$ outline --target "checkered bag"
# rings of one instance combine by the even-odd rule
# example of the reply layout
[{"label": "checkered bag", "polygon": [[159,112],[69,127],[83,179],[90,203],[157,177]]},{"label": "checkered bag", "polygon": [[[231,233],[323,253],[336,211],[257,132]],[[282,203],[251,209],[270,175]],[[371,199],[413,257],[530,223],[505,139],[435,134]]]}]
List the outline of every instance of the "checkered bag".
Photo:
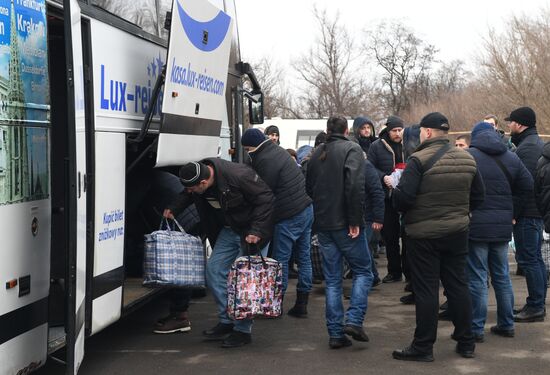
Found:
[{"label": "checkered bag", "polygon": [[[203,244],[200,238],[187,234],[178,222],[173,220],[179,229],[179,231],[172,230],[167,219],[161,222],[160,229],[150,234],[145,235],[144,274],[144,281],[142,285],[152,287],[174,287],[205,288],[205,258]],[[167,230],[163,230],[163,224],[167,226]]]},{"label": "checkered bag", "polygon": [[228,292],[228,301],[227,312],[230,317],[237,320],[254,318],[255,316],[276,317],[281,316],[282,302],[282,266],[277,260],[261,256],[244,256],[237,258],[233,264],[229,273],[227,284]]}]

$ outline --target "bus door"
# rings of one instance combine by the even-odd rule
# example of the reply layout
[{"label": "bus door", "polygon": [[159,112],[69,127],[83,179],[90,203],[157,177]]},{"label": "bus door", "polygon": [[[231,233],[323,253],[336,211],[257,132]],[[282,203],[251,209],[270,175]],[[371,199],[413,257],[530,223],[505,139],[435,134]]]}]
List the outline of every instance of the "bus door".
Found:
[{"label": "bus door", "polygon": [[67,374],[76,374],[84,356],[85,319],[86,263],[86,192],[87,188],[86,165],[86,147],[83,60],[81,21],[80,9],[77,0],[64,0],[64,23],[67,78],[67,111],[69,139],[69,220],[68,265],[68,291],[66,339],[67,351]]}]

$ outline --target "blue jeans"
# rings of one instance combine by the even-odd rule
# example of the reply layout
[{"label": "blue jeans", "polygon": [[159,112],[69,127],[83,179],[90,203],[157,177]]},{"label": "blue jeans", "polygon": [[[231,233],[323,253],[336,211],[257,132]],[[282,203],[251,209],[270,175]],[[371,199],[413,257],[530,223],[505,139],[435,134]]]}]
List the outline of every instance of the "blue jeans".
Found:
[{"label": "blue jeans", "polygon": [[312,286],[312,269],[310,249],[311,237],[311,227],[313,220],[313,209],[311,204],[299,213],[287,219],[281,221],[276,224],[274,228],[273,243],[273,258],[277,260],[282,264],[283,276],[283,296],[286,291],[288,284],[288,276],[289,262],[295,245],[299,268],[297,288],[297,292],[309,293]]},{"label": "blue jeans", "polygon": [[524,270],[528,291],[528,296],[526,300],[527,306],[540,310],[544,308],[545,304],[547,282],[546,269],[543,261],[541,252],[543,225],[543,220],[539,218],[521,217],[517,221],[514,227],[513,231],[516,248],[516,260],[519,266]]},{"label": "blue jeans", "polygon": [[[376,240],[374,231],[372,227],[372,223],[367,222],[365,228],[366,236],[368,245],[370,250],[372,249],[371,244]],[[379,275],[374,258],[374,257],[371,256],[371,268],[373,275],[373,280],[379,279]]]},{"label": "blue jeans", "polygon": [[[251,332],[253,320],[251,319],[237,320],[233,321],[227,314],[227,280],[229,271],[233,263],[237,257],[244,253],[241,248],[241,236],[229,228],[224,228],[220,231],[211,255],[207,262],[206,271],[208,286],[214,297],[218,310],[219,322],[227,324],[234,323],[234,330],[247,333]],[[262,250],[262,254],[267,251],[267,246]]]},{"label": "blue jeans", "polygon": [[366,239],[364,228],[361,228],[360,235],[353,240],[348,235],[348,229],[344,229],[332,231],[318,231],[318,237],[323,257],[323,270],[326,286],[326,316],[328,333],[331,338],[339,338],[343,336],[344,318],[344,311],[342,299],[342,258],[346,259],[352,271],[353,281],[350,305],[345,314],[345,324],[362,327],[368,304],[368,293],[372,285],[373,277],[371,269],[371,258]]},{"label": "blue jeans", "polygon": [[487,311],[488,285],[487,287],[488,274],[490,271],[491,281],[494,288],[497,304],[497,326],[502,329],[511,330],[514,326],[513,316],[514,298],[512,285],[509,273],[508,258],[508,242],[478,242],[469,240],[468,271],[470,292],[472,301],[472,332],[478,335],[483,334],[487,315]]}]

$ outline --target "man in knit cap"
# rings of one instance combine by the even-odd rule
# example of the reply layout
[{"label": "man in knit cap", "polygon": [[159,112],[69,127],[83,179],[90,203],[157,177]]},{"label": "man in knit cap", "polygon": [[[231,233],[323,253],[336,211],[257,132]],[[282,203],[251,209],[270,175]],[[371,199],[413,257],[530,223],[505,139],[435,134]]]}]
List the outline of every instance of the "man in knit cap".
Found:
[{"label": "man in knit cap", "polygon": [[[516,322],[528,322],[543,321],[546,313],[545,304],[547,289],[546,269],[542,258],[541,249],[543,226],[543,221],[536,204],[534,189],[530,194],[526,204],[522,206],[517,218],[513,231],[516,248],[516,260],[519,266],[524,272],[528,290],[528,296],[522,309],[518,311],[514,318]],[[521,107],[514,110],[505,120],[509,122],[509,126],[512,143],[518,148],[514,151],[535,179],[537,162],[541,156],[544,143],[539,136],[536,127],[536,113],[529,107]]]},{"label": "man in knit cap", "polygon": [[231,265],[241,253],[245,254],[262,248],[268,243],[272,235],[273,225],[273,195],[270,189],[250,167],[216,158],[209,158],[196,162],[187,163],[180,168],[179,176],[185,190],[174,203],[164,210],[164,217],[172,218],[194,202],[200,217],[201,224],[213,249],[207,264],[206,271],[208,285],[214,297],[218,310],[219,323],[215,327],[202,332],[208,340],[223,340],[222,347],[229,348],[241,346],[251,342],[252,319],[248,319],[232,321],[227,314],[227,278]]},{"label": "man in knit cap", "polygon": [[264,133],[270,140],[278,145],[280,145],[280,135],[279,128],[275,125],[270,125],[265,129]]},{"label": "man in knit cap", "polygon": [[380,132],[379,137],[369,148],[368,159],[376,168],[383,187],[386,194],[384,220],[382,234],[386,247],[386,252],[388,263],[387,268],[389,273],[381,280],[385,283],[402,281],[403,272],[408,276],[405,257],[401,252],[400,244],[401,228],[399,214],[393,207],[390,200],[390,191],[392,190],[391,175],[397,167],[403,168],[405,161],[406,163],[402,142],[402,138],[404,123],[398,116],[389,116],[386,122],[386,127]]},{"label": "man in knit cap", "polygon": [[307,307],[309,294],[312,286],[312,273],[310,247],[311,228],[313,220],[313,213],[312,202],[305,190],[305,179],[298,164],[291,158],[287,151],[270,140],[266,138],[260,130],[252,128],[245,131],[241,139],[241,144],[248,152],[251,159],[251,166],[272,190],[275,198],[274,205],[273,219],[275,224],[273,235],[273,257],[281,263],[283,268],[283,293],[285,293],[288,285],[288,276],[289,262],[294,248],[299,266],[297,289],[297,299],[294,307],[287,311],[289,315],[297,317],[307,317]]}]

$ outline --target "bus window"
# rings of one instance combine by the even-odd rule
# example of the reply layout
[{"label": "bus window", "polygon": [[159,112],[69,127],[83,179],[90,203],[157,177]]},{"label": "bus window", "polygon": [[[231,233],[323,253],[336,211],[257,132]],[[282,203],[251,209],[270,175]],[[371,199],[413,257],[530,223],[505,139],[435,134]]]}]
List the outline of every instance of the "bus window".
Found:
[{"label": "bus window", "polygon": [[139,27],[143,30],[154,35],[159,36],[159,30],[162,29],[162,24],[159,28],[157,13],[156,11],[158,3],[171,2],[168,0],[136,0],[132,1],[124,0],[92,0],[90,4],[101,8]]},{"label": "bus window", "polygon": [[164,25],[166,17],[166,13],[171,11],[172,4],[172,0],[157,0],[158,2],[158,6],[159,12],[158,16],[160,28],[160,34],[159,36],[163,39],[167,40],[168,38],[168,30],[164,29]]}]

